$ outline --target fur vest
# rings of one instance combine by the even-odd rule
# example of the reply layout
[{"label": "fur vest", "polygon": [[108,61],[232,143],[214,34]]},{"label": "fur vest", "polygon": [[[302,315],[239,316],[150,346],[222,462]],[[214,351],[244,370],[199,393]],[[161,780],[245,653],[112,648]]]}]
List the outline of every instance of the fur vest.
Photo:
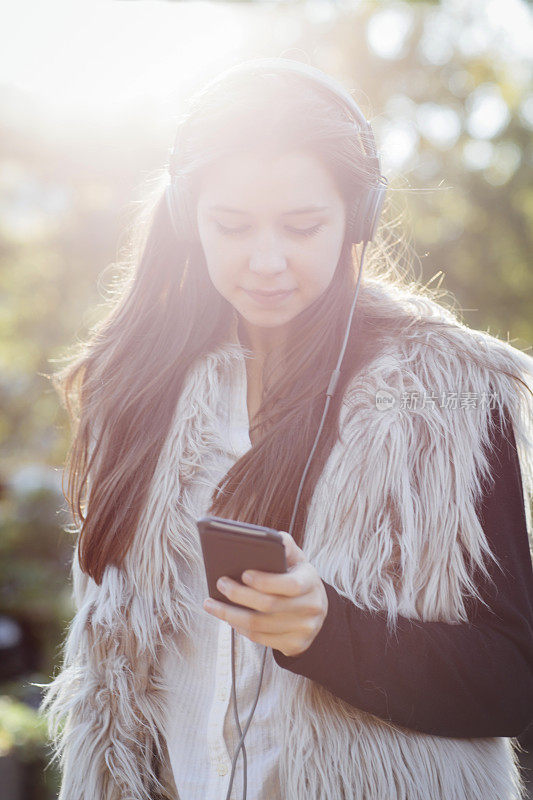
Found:
[{"label": "fur vest", "polygon": [[[466,598],[475,593],[471,567],[482,567],[490,551],[474,507],[488,472],[487,450],[491,424],[490,406],[508,411],[513,424],[521,467],[528,529],[531,533],[530,499],[533,494],[532,433],[533,420],[531,396],[504,372],[516,374],[532,387],[533,358],[489,334],[466,327],[436,301],[377,283],[369,285],[369,295],[383,313],[409,313],[412,320],[400,336],[385,338],[381,350],[349,384],[343,396],[339,423],[341,436],[332,449],[311,499],[303,549],[323,579],[360,607],[386,613],[392,631],[398,615],[424,621],[466,622]],[[162,648],[173,646],[178,658],[195,614],[202,614],[187,588],[189,570],[204,570],[190,492],[207,452],[224,447],[218,427],[217,402],[237,369],[245,369],[242,347],[231,337],[191,366],[151,483],[148,501],[123,568],[107,567],[100,587],[80,571],[75,552],[71,570],[77,611],[66,634],[62,669],[45,688],[41,710],[48,716],[55,756],[60,760],[63,778],[59,800],[179,800],[160,727],[166,713],[160,667]],[[521,800],[523,793],[513,738],[458,739],[433,736],[396,726],[343,702],[318,684],[276,666],[274,673],[280,690],[281,740],[280,780],[286,800]],[[482,353],[487,366],[477,366],[470,358]],[[233,457],[224,449],[230,468]]]}]

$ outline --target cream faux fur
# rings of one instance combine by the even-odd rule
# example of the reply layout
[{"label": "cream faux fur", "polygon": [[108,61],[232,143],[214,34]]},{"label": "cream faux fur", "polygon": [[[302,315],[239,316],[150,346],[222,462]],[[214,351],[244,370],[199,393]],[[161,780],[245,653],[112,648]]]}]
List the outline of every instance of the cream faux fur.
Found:
[{"label": "cream faux fur", "polygon": [[[533,494],[532,433],[532,398],[518,392],[515,382],[497,370],[513,371],[532,386],[533,359],[504,341],[462,325],[435,301],[375,283],[369,283],[368,304],[389,315],[408,310],[413,319],[402,335],[388,338],[378,356],[351,382],[344,396],[340,420],[341,438],[331,452],[311,500],[303,550],[323,578],[361,608],[385,611],[392,632],[398,616],[455,623],[466,620],[465,599],[476,590],[471,579],[473,566],[483,567],[490,551],[474,507],[488,469],[489,409],[480,399],[490,397],[511,416],[521,464],[528,528],[531,533],[530,498]],[[55,754],[62,764],[63,778],[60,800],[152,800],[159,796],[178,800],[160,730],[167,711],[159,666],[161,653],[179,630],[184,644],[194,615],[206,612],[195,606],[187,588],[190,571],[204,571],[191,492],[203,459],[214,448],[225,452],[217,415],[217,402],[237,369],[244,369],[244,355],[238,341],[232,338],[196,362],[190,370],[151,484],[149,499],[123,570],[108,566],[100,587],[80,571],[75,553],[72,569],[76,613],[65,640],[64,662],[58,675],[46,687],[41,711],[48,716]],[[307,679],[276,666],[274,673],[282,697],[280,778],[286,800],[519,800],[523,795],[513,740],[505,738],[457,739],[432,736],[396,726],[353,707]],[[375,398],[380,389],[395,401],[385,410],[377,409]],[[473,367],[467,355],[483,353],[490,368]],[[456,392],[457,408],[441,407],[441,397]],[[405,395],[420,394],[416,409],[404,406]],[[421,407],[424,395],[434,394],[435,403]],[[164,765],[157,781],[154,756]],[[451,323],[444,335],[439,323]]]}]

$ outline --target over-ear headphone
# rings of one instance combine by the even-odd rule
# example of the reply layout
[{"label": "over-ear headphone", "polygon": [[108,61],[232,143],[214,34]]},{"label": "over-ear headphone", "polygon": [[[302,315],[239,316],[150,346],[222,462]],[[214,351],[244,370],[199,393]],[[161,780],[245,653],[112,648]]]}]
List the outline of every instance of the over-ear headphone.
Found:
[{"label": "over-ear headphone", "polygon": [[[242,62],[226,70],[207,86],[211,87],[231,75],[254,72],[260,74],[274,73],[298,76],[327,93],[345,108],[354,122],[354,136],[360,136],[365,153],[368,157],[370,170],[375,176],[374,184],[361,186],[358,192],[358,202],[349,210],[345,235],[355,244],[363,242],[360,266],[353,299],[338,361],[330,379],[326,394],[326,401],[321,421],[301,478],[288,531],[291,537],[303,485],[323,427],[331,399],[335,391],[346,346],[359,290],[365,250],[368,242],[374,239],[386,193],[387,179],[381,175],[379,159],[371,127],[355,101],[343,87],[323,72],[309,65],[283,58],[259,58]],[[178,240],[186,243],[199,242],[194,209],[186,177],[180,173],[180,143],[186,131],[187,122],[187,117],[179,127],[171,154],[169,170],[172,179],[165,192],[169,215]],[[264,646],[259,684],[253,706],[243,732],[241,728],[237,709],[235,679],[235,632],[232,627],[231,635],[232,685],[232,697],[235,719],[240,738],[232,760],[232,767],[226,800],[230,797],[239,751],[243,750],[243,793],[246,800],[247,770],[244,740],[258,700],[263,676],[267,647]]]},{"label": "over-ear headphone", "polygon": [[[342,104],[354,121],[354,134],[359,135],[365,152],[368,157],[370,170],[374,172],[376,177],[374,185],[362,185],[358,192],[358,202],[348,211],[347,232],[352,242],[356,244],[373,240],[379,221],[388,183],[387,179],[381,175],[380,163],[371,126],[357,104],[348,91],[329,76],[316,68],[301,62],[280,58],[258,58],[238,63],[226,70],[210,82],[209,87],[233,75],[257,73],[278,73],[297,76],[333,96],[338,103]],[[198,243],[198,236],[194,210],[187,188],[187,178],[180,173],[179,165],[181,152],[180,144],[184,139],[187,127],[187,116],[178,127],[173,146],[170,151],[170,161],[168,167],[171,179],[165,191],[169,215],[177,237],[181,242]]]}]

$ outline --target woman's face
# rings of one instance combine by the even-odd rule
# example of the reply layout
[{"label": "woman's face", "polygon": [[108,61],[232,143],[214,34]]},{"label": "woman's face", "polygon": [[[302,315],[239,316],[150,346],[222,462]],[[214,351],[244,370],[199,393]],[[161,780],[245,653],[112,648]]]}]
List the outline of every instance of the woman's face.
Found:
[{"label": "woman's face", "polygon": [[[329,173],[316,157],[302,151],[293,151],[280,155],[266,156],[250,152],[227,156],[210,167],[200,185],[197,209],[198,230],[210,277],[215,287],[232,305],[242,318],[254,350],[265,352],[284,341],[284,326],[324,292],[332,280],[342,248],[345,228],[345,204]],[[270,298],[261,297],[253,292],[283,292]]]}]

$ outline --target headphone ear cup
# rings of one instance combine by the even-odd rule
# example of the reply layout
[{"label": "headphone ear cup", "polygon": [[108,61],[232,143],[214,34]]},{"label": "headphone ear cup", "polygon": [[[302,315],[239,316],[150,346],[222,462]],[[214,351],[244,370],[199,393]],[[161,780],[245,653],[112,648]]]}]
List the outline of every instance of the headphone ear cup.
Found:
[{"label": "headphone ear cup", "polygon": [[368,242],[373,240],[378,225],[381,212],[385,197],[387,181],[383,179],[384,183],[374,187],[366,188],[361,194],[360,200],[355,208],[355,212],[351,229],[352,242],[356,244],[363,242]]},{"label": "headphone ear cup", "polygon": [[387,179],[381,176],[379,185],[372,187],[369,191],[367,214],[365,222],[368,233],[366,234],[369,241],[373,240],[378,226],[386,194],[386,190],[388,183]]}]

